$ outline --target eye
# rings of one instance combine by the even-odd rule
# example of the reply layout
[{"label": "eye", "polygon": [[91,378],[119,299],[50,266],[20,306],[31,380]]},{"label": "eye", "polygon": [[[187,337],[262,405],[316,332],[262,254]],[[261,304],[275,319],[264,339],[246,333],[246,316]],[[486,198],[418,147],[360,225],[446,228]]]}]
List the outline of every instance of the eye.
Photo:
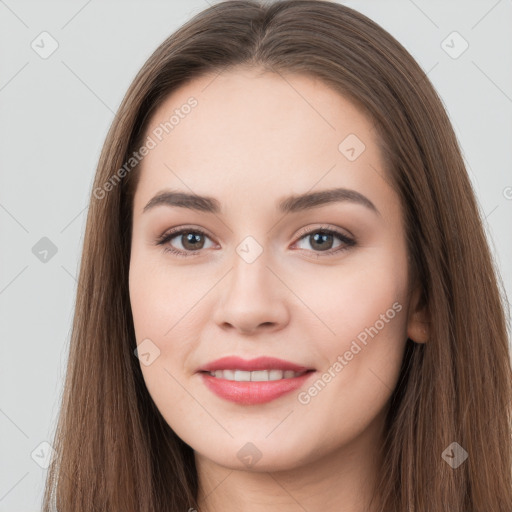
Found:
[{"label": "eye", "polygon": [[[355,245],[356,243],[354,239],[339,231],[334,229],[320,228],[300,232],[300,237],[297,244],[303,241],[310,245],[317,254],[317,256],[326,256],[343,251]],[[339,242],[338,245],[334,245],[337,238]]]},{"label": "eye", "polygon": [[[165,233],[156,241],[157,245],[162,245],[164,252],[169,252],[178,256],[183,256],[185,257],[197,254],[200,250],[205,248],[205,239],[210,237],[203,231],[195,228],[184,228]],[[170,242],[175,239],[178,239],[178,244],[182,246],[180,248],[173,247]]]},{"label": "eye", "polygon": [[[199,254],[201,250],[211,247],[215,244],[205,247],[205,240],[211,240],[209,236],[201,229],[185,227],[166,232],[156,240],[156,244],[163,246],[164,252],[168,252],[181,257],[193,256]],[[354,239],[335,229],[318,228],[316,229],[304,230],[300,233],[299,239],[294,245],[305,242],[309,244],[317,256],[326,256],[343,251],[357,244]],[[175,247],[171,242],[177,238],[177,244],[182,247]],[[336,238],[340,242],[335,246]]]}]

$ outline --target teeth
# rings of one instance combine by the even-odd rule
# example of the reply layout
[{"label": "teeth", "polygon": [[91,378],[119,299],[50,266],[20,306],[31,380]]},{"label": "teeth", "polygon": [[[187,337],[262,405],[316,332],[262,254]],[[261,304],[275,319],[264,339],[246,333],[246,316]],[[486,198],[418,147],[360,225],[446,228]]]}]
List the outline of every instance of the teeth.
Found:
[{"label": "teeth", "polygon": [[207,372],[212,376],[222,379],[241,382],[246,381],[260,382],[263,381],[273,381],[298,377],[306,372],[297,372],[289,370],[284,371],[275,369],[269,370],[248,371],[238,370],[227,370],[217,370],[213,372]]}]

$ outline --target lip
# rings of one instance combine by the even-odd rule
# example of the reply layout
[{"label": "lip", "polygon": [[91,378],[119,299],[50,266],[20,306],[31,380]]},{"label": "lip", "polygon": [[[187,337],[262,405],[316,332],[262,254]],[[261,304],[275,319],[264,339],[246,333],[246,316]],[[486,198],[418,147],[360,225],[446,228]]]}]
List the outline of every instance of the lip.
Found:
[{"label": "lip", "polygon": [[269,402],[295,390],[302,386],[317,371],[311,370],[297,377],[272,381],[243,381],[239,382],[215,377],[204,371],[200,373],[203,383],[214,393],[221,398],[242,405],[254,405]]},{"label": "lip", "polygon": [[[246,360],[236,356],[228,356],[213,361],[204,365],[197,370],[208,389],[221,398],[242,405],[254,405],[269,402],[278,398],[299,388],[315,373],[314,369],[303,366],[284,360],[268,356],[264,356],[249,360]],[[249,371],[266,370],[290,370],[296,372],[305,372],[301,376],[273,381],[243,381],[239,382],[215,377],[207,373],[224,369]]]},{"label": "lip", "polygon": [[273,357],[264,356],[249,360],[246,360],[236,356],[227,356],[208,363],[198,369],[197,372],[207,372],[211,371],[229,369],[233,370],[237,369],[247,371],[253,371],[271,369],[284,370],[282,371],[291,370],[296,372],[300,372],[313,369],[298,365],[294,363]]}]

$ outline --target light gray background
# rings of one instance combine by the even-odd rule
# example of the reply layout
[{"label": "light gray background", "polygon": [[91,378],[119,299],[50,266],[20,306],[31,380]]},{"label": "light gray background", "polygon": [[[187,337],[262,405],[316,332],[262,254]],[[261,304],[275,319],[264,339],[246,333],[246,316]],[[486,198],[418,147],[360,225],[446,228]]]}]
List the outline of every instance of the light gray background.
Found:
[{"label": "light gray background", "polygon": [[[0,0],[0,173],[0,309],[1,313],[0,430],[0,512],[27,512],[40,510],[46,468],[41,468],[49,449],[43,443],[52,439],[62,389],[88,199],[100,150],[116,109],[135,74],[156,47],[187,19],[209,5],[206,0],[170,1],[110,1],[104,0],[45,2],[15,0]],[[408,49],[428,74],[444,101],[457,133],[486,221],[486,227],[508,296],[512,298],[512,85],[512,0],[448,1],[405,0],[399,1],[365,1],[344,2],[376,20]],[[469,48],[456,59],[447,54],[441,43],[455,30],[469,43]],[[45,60],[30,45],[45,30],[60,44],[57,50]],[[34,255],[31,248],[44,236],[56,245],[58,252],[45,263]],[[462,40],[446,40],[453,52],[461,48]]]}]

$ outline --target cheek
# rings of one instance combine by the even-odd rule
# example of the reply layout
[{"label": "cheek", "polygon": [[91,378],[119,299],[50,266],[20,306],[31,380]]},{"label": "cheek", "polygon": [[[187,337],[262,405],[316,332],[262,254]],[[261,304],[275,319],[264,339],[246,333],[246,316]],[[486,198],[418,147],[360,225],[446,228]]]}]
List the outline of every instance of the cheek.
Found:
[{"label": "cheek", "polygon": [[[407,281],[406,266],[395,256],[381,253],[379,258],[360,259],[342,269],[332,269],[331,279],[318,279],[313,287],[310,280],[296,281],[296,286],[307,299],[307,304],[321,323],[310,317],[308,338],[314,341],[312,348],[316,353],[316,359],[322,362],[321,373],[328,372],[324,380],[335,383],[332,387],[342,393],[350,392],[351,398],[372,399],[371,388],[378,394],[373,398],[382,401],[395,385],[398,375],[407,337],[407,317],[406,313]],[[383,393],[378,392],[378,386]]]},{"label": "cheek", "polygon": [[360,259],[341,273],[337,268],[330,280],[317,281],[319,286],[310,288],[308,303],[318,314],[324,324],[321,335],[314,337],[318,358],[323,364],[319,371],[318,379],[299,397],[299,402],[305,405],[309,404],[308,413],[330,410],[333,420],[337,417],[342,424],[349,417],[361,427],[369,422],[386,403],[397,383],[406,340],[406,320],[407,274],[406,267],[396,255],[380,253],[379,258],[371,258],[372,261]]},{"label": "cheek", "polygon": [[[355,258],[343,266],[330,268],[325,275],[317,274],[314,280],[312,275],[294,278],[294,289],[302,296],[310,309],[323,325],[322,330],[318,332],[322,339],[326,339],[330,347],[356,337],[361,332],[378,322],[379,329],[388,334],[397,334],[405,331],[405,315],[399,315],[397,309],[406,309],[404,304],[407,288],[407,279],[406,268],[394,255],[387,256],[381,251],[378,257]],[[400,306],[392,307],[395,302],[399,302]],[[381,321],[381,315],[385,316],[383,325]]]},{"label": "cheek", "polygon": [[[197,297],[189,290],[187,299],[184,293],[180,293],[181,285],[186,286],[186,282],[181,283],[176,274],[172,280],[169,275],[165,276],[161,268],[151,264],[149,258],[139,260],[134,257],[131,261],[129,277],[129,292],[136,340],[142,374],[149,393],[159,410],[165,413],[166,421],[173,424],[186,413],[188,398],[182,387],[184,363],[188,359],[188,354],[196,348],[196,340],[200,338],[194,332],[193,301],[197,302]],[[145,359],[144,354],[150,355]]]},{"label": "cheek", "polygon": [[200,288],[198,280],[192,283],[189,275],[178,268],[170,268],[150,257],[139,257],[136,253],[131,260],[129,278],[129,285],[130,299],[137,341],[142,337],[153,337],[163,340],[170,337],[184,320],[186,324],[187,312],[192,312],[194,305],[200,298]]},{"label": "cheek", "polygon": [[[148,344],[159,355],[150,366],[144,366],[141,360],[141,367],[149,389],[155,389],[159,394],[163,388],[169,390],[169,381],[172,375],[181,380],[182,374],[195,371],[190,357],[198,348],[205,319],[210,316],[202,314],[203,297],[207,295],[213,284],[211,277],[198,275],[198,271],[186,270],[182,267],[167,265],[150,254],[139,256],[135,253],[131,260],[129,276],[129,289],[134,328],[137,345],[149,339],[154,345]],[[158,388],[155,378],[164,386]]]},{"label": "cheek", "polygon": [[136,337],[138,343],[144,338],[160,337],[163,333],[165,318],[165,309],[169,301],[165,299],[165,288],[162,283],[157,277],[157,272],[153,271],[146,265],[138,263],[136,259],[131,262],[129,282],[130,299]]}]

